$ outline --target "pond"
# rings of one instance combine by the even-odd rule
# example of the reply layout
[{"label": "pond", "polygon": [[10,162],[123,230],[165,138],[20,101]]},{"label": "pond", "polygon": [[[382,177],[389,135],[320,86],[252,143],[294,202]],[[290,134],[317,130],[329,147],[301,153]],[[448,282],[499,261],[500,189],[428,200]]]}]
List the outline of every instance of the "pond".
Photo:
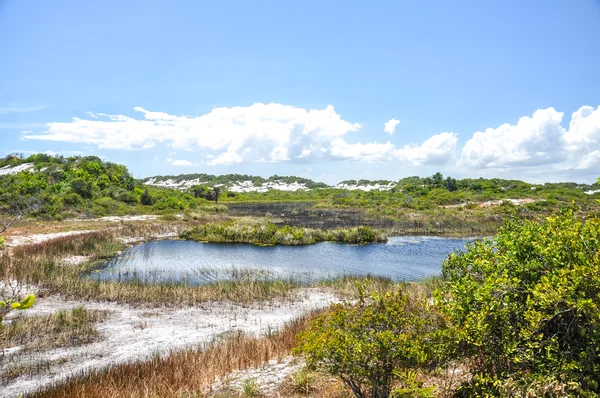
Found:
[{"label": "pond", "polygon": [[204,243],[191,241],[173,240],[154,241],[132,246],[110,260],[91,277],[103,279],[124,280],[137,279],[148,283],[170,281],[185,281],[192,284],[202,284],[223,280],[238,280],[246,278],[277,279],[291,279],[303,283],[346,275],[377,275],[399,280],[413,281],[440,273],[442,261],[455,250],[464,248],[465,243],[474,239],[465,239],[430,237],[391,237],[387,243],[360,246],[334,243],[324,243],[302,246],[272,246],[264,247],[247,244]]}]

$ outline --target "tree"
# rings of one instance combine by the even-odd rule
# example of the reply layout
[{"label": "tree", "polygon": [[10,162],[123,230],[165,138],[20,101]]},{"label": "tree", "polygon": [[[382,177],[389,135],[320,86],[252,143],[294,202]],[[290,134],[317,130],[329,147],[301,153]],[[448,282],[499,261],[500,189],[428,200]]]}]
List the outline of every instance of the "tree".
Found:
[{"label": "tree", "polygon": [[456,179],[449,177],[447,177],[446,180],[446,187],[447,191],[452,192],[456,191],[458,190],[457,186],[457,182]]},{"label": "tree", "polygon": [[466,389],[465,395],[482,394],[503,395],[499,388],[505,380],[531,380],[535,378],[560,378],[560,383],[577,386],[581,390],[575,394],[581,397],[585,391],[597,393],[600,379],[600,219],[591,218],[583,222],[577,220],[572,209],[539,222],[515,219],[506,223],[494,239],[476,242],[465,252],[452,254],[443,265],[443,274],[448,282],[437,295],[440,310],[450,318],[456,330],[456,350],[460,356],[472,359],[475,373],[480,373]]},{"label": "tree", "polygon": [[150,194],[148,189],[147,187],[141,196],[140,199],[141,204],[146,206],[150,206],[154,204],[154,199]]},{"label": "tree", "polygon": [[305,331],[299,334],[299,344],[295,352],[305,354],[309,366],[321,368],[334,375],[339,376],[345,385],[358,397],[387,398],[390,394],[392,381],[402,374],[394,370],[409,368],[426,364],[433,358],[434,347],[432,333],[442,325],[442,320],[424,300],[411,298],[401,293],[391,293],[373,296],[367,301],[362,293],[358,304],[334,304],[329,311],[314,318]]},{"label": "tree", "polygon": [[213,196],[215,203],[218,203],[218,199],[220,194],[220,188],[219,186],[215,186],[213,189]]},{"label": "tree", "polygon": [[442,187],[444,181],[443,174],[439,172],[436,172],[431,178],[432,182],[435,187]]}]

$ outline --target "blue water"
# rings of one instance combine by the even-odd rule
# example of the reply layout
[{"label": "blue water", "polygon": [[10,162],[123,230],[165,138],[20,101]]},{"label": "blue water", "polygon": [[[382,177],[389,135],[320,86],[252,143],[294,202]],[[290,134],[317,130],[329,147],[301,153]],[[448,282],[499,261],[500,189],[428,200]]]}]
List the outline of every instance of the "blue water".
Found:
[{"label": "blue water", "polygon": [[123,280],[136,279],[148,282],[171,281],[184,281],[194,284],[202,284],[220,280],[252,278],[274,279],[279,278],[292,278],[301,282],[310,282],[345,275],[377,275],[399,280],[417,280],[440,273],[442,261],[456,249],[463,249],[467,239],[428,237],[391,237],[388,243],[359,246],[333,243],[322,243],[304,246],[275,246],[263,247],[246,244],[225,244],[175,240],[155,241],[132,246],[107,262],[93,277],[97,278]]}]

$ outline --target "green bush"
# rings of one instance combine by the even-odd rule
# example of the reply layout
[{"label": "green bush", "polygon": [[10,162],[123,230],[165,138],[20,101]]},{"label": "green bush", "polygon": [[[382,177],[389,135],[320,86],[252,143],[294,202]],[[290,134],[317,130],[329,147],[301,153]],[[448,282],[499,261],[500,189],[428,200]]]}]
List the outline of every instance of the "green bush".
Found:
[{"label": "green bush", "polygon": [[485,394],[499,394],[499,387],[508,379],[521,380],[525,378],[541,379],[555,377],[565,385],[577,385],[581,392],[590,391],[598,392],[600,380],[600,220],[593,218],[581,223],[576,219],[573,211],[569,210],[540,222],[512,219],[503,226],[495,239],[476,242],[464,253],[453,253],[443,264],[443,274],[448,282],[437,294],[441,310],[453,321],[456,334],[453,350],[459,356],[473,359],[474,372],[480,374],[468,385],[463,387],[466,396]]},{"label": "green bush", "polygon": [[403,373],[396,370],[424,366],[433,362],[436,357],[436,347],[434,335],[443,325],[443,320],[424,300],[412,298],[399,292],[373,296],[367,301],[362,294],[358,304],[335,304],[326,312],[314,318],[305,331],[299,334],[299,344],[294,353],[305,355],[308,365],[314,368],[319,368],[339,377],[356,397],[370,397],[384,398],[390,395],[393,380],[400,378]]}]

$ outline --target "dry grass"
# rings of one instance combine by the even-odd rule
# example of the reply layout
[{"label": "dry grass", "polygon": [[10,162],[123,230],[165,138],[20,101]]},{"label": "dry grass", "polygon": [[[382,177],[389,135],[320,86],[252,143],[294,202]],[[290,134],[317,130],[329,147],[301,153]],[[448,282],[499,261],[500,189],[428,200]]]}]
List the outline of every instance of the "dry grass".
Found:
[{"label": "dry grass", "polygon": [[22,346],[21,351],[43,351],[61,347],[77,346],[91,343],[99,337],[95,325],[106,317],[107,311],[89,311],[82,307],[78,307],[68,311],[59,311],[51,315],[30,317],[22,316],[6,323],[0,330],[0,349]]},{"label": "dry grass", "polygon": [[[16,247],[11,250],[0,253],[0,279],[15,279],[23,283],[40,286],[49,292],[80,300],[101,300],[125,302],[133,304],[155,304],[169,306],[185,304],[194,304],[210,301],[230,301],[246,303],[258,300],[293,297],[298,284],[285,280],[268,281],[256,279],[236,281],[225,281],[199,286],[188,285],[182,282],[148,284],[140,281],[110,281],[94,280],[87,277],[98,265],[99,260],[105,259],[113,255],[124,247],[120,240],[124,237],[150,237],[173,231],[170,227],[163,225],[142,225],[132,224],[106,230],[52,239],[44,242]],[[86,256],[92,260],[81,265],[63,265],[61,259],[72,256]]]},{"label": "dry grass", "polygon": [[186,350],[174,353],[166,357],[156,357],[145,362],[120,365],[108,369],[93,371],[89,374],[69,379],[64,383],[46,388],[30,395],[30,397],[105,397],[109,398],[126,397],[205,397],[216,378],[225,376],[235,370],[244,369],[258,366],[274,358],[282,358],[288,355],[295,344],[295,336],[305,325],[311,314],[287,325],[280,332],[261,338],[251,337],[238,333],[207,345],[203,348]]}]

